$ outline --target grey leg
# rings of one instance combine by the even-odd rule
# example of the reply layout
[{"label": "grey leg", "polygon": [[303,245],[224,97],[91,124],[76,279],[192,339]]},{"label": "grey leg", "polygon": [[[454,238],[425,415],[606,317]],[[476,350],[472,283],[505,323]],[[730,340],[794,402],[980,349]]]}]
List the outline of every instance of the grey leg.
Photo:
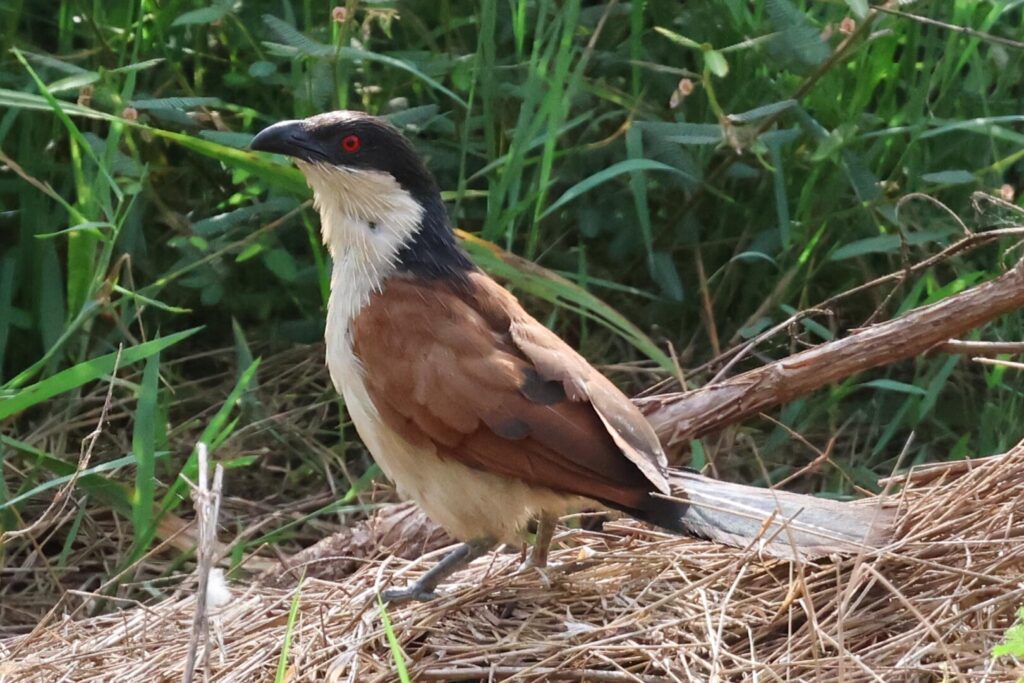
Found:
[{"label": "grey leg", "polygon": [[538,519],[538,526],[534,544],[530,553],[522,565],[521,570],[532,568],[543,568],[547,566],[549,549],[557,522],[557,516],[543,511]]},{"label": "grey leg", "polygon": [[396,603],[410,600],[429,601],[437,596],[435,591],[439,583],[456,571],[478,557],[484,554],[495,545],[495,540],[488,538],[472,540],[459,546],[443,558],[416,582],[402,589],[389,589],[382,592],[380,597],[387,602]]}]

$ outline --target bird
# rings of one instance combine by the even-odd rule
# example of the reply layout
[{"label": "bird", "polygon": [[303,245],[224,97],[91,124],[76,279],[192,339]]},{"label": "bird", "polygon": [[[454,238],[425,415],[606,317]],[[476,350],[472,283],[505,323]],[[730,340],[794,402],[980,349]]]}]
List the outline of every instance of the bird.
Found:
[{"label": "bird", "polygon": [[381,592],[385,601],[431,600],[446,577],[500,544],[522,543],[535,523],[535,541],[523,567],[544,568],[558,517],[584,509],[612,509],[667,531],[743,547],[757,543],[769,556],[804,559],[880,546],[888,538],[889,520],[879,505],[863,506],[716,480],[686,469],[671,469],[655,431],[628,397],[563,339],[528,313],[514,295],[476,266],[456,239],[437,181],[409,139],[384,118],[344,109],[276,123],[255,134],[249,149],[289,156],[305,177],[321,220],[321,236],[332,260],[325,331],[326,364],[362,442],[401,496],[410,499],[461,544],[410,585]]}]

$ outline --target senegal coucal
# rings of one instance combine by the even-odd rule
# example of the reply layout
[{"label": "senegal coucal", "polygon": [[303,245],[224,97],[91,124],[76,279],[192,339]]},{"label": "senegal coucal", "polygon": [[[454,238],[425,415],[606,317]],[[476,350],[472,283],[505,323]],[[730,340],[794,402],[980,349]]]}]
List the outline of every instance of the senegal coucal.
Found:
[{"label": "senegal coucal", "polygon": [[744,545],[760,539],[765,552],[782,557],[810,557],[875,545],[885,537],[887,523],[877,509],[716,481],[691,472],[669,470],[664,452],[651,426],[623,393],[559,337],[526,312],[514,296],[477,268],[456,241],[436,181],[408,140],[388,122],[361,112],[339,111],[269,126],[253,138],[251,149],[291,156],[310,184],[321,219],[322,235],[333,261],[326,330],[327,365],[361,439],[402,496],[413,499],[435,521],[464,543],[410,587],[384,592],[386,600],[430,599],[441,579],[497,544],[521,541],[531,518],[540,523],[530,562],[543,566],[556,516],[581,508],[609,507],[670,531]]}]

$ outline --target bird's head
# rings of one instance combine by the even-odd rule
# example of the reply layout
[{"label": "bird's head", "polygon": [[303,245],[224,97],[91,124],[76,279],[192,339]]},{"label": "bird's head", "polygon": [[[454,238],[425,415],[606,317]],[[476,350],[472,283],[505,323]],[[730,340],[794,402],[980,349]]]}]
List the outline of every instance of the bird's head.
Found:
[{"label": "bird's head", "polygon": [[[334,111],[300,120],[283,121],[269,126],[256,135],[250,144],[253,150],[284,154],[294,158],[308,178],[315,169],[335,170],[352,175],[375,177],[383,185],[394,184],[415,197],[437,192],[433,177],[409,141],[392,125],[383,119],[356,111]],[[345,192],[343,175],[338,175],[336,191]]]},{"label": "bird's head", "polygon": [[332,253],[372,250],[371,256],[387,258],[389,266],[428,276],[442,276],[471,267],[467,258],[455,242],[436,182],[420,156],[399,130],[383,119],[356,111],[335,111],[300,120],[283,121],[269,126],[257,134],[250,144],[252,150],[283,154],[292,157],[313,190],[315,203],[321,215],[324,240]]}]

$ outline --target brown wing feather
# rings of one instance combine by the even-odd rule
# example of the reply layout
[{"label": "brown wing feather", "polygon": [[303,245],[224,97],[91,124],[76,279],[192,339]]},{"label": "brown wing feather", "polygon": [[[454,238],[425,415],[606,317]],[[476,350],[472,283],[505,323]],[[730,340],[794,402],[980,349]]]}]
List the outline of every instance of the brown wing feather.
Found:
[{"label": "brown wing feather", "polygon": [[495,302],[509,315],[509,334],[514,344],[529,360],[543,378],[562,382],[566,392],[572,399],[589,402],[620,449],[662,494],[669,494],[669,486],[665,475],[667,459],[653,428],[627,397],[611,382],[558,336],[529,315],[512,295],[491,279],[481,274],[474,274],[473,280],[477,293],[477,300]]},{"label": "brown wing feather", "polygon": [[560,339],[526,314],[513,296],[484,275],[474,274],[466,291],[456,291],[445,284],[391,278],[383,292],[376,294],[353,322],[353,349],[363,366],[367,390],[386,424],[415,444],[432,443],[439,454],[478,468],[562,492],[594,498],[629,508],[644,507],[653,488],[668,491],[664,476],[664,456],[653,432],[628,399]]}]

